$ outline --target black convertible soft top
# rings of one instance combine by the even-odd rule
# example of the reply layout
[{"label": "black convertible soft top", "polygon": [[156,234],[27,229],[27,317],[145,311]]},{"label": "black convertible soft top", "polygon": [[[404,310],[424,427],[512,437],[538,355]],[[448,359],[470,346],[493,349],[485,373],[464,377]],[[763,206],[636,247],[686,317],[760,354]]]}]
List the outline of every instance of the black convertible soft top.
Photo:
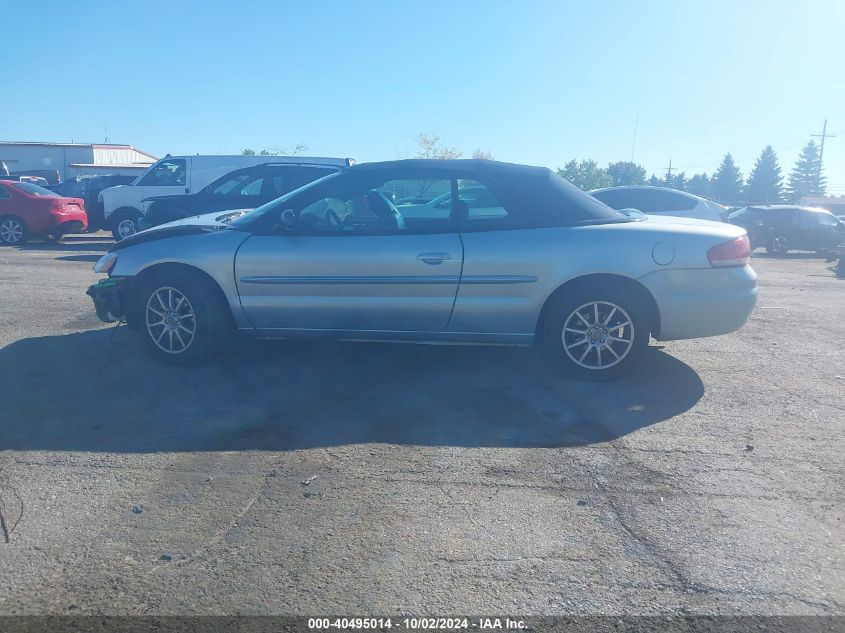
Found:
[{"label": "black convertible soft top", "polygon": [[503,200],[506,205],[516,207],[532,219],[531,224],[538,226],[570,225],[598,221],[627,221],[628,217],[607,206],[570,183],[548,168],[509,163],[482,159],[407,159],[403,160],[357,164],[345,170],[349,173],[382,172],[389,173],[416,172],[423,171],[433,175],[442,172],[444,177],[475,178],[481,182],[490,181],[495,184],[498,192],[508,200]]}]

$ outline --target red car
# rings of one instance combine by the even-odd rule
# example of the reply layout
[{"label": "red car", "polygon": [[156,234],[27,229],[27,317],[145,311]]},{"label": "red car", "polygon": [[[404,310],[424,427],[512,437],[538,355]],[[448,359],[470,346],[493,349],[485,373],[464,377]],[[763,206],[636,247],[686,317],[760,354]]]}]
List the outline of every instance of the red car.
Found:
[{"label": "red car", "polygon": [[0,244],[22,244],[30,237],[43,237],[49,239],[59,239],[63,234],[82,232],[87,228],[87,217],[82,199],[62,197],[48,189],[26,182],[0,180]]}]

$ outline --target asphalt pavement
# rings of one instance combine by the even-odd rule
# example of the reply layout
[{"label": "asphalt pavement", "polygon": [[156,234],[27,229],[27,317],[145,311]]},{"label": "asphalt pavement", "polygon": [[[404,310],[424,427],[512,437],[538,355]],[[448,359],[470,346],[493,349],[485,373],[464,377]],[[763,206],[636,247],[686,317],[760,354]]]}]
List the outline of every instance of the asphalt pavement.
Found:
[{"label": "asphalt pavement", "polygon": [[136,333],[99,323],[84,290],[97,279],[90,266],[111,244],[104,234],[0,251],[0,614],[387,614],[514,613],[525,614],[845,614],[845,280],[836,280],[825,261],[808,255],[753,259],[761,280],[759,305],[745,329],[725,337],[653,344],[642,371],[619,383],[589,384],[564,381],[529,349],[512,348],[293,342],[250,343],[201,367],[168,367],[151,360]]}]

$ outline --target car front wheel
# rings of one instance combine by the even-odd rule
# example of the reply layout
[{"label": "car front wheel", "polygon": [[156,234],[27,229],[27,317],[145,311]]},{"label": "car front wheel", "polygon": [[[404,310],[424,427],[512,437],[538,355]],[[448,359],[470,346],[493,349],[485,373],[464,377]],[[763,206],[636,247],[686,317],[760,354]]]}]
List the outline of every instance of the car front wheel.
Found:
[{"label": "car front wheel", "polygon": [[548,357],[571,377],[582,380],[601,381],[619,378],[633,368],[641,358],[648,344],[650,334],[645,310],[641,299],[627,289],[601,284],[585,286],[566,291],[553,300],[547,312],[543,329],[543,346]]},{"label": "car front wheel", "polygon": [[222,346],[231,330],[229,308],[212,281],[199,276],[179,271],[168,275],[158,275],[144,283],[140,296],[141,323],[143,335],[149,348],[158,359],[168,363],[179,364],[193,363],[205,359]]},{"label": "car front wheel", "polygon": [[18,245],[27,242],[28,233],[26,225],[19,218],[12,216],[0,217],[0,242],[9,245]]}]

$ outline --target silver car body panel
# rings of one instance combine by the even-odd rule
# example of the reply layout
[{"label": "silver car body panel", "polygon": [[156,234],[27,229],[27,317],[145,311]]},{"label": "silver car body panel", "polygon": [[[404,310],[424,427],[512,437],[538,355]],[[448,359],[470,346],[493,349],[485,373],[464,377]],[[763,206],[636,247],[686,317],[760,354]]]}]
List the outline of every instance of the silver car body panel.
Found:
[{"label": "silver car body panel", "polygon": [[191,219],[215,227],[207,232],[155,239],[120,249],[112,276],[133,277],[156,265],[170,263],[190,265],[205,272],[222,288],[239,329],[268,337],[318,336],[345,339],[531,344],[542,307],[556,289],[573,280],[595,274],[617,275],[641,283],[654,298],[660,314],[659,340],[708,336],[734,331],[744,324],[756,303],[757,279],[751,267],[713,268],[706,253],[713,246],[744,235],[744,229],[727,224],[661,216],[640,221],[582,226],[435,234],[351,235],[255,235],[219,225],[217,213]]}]

